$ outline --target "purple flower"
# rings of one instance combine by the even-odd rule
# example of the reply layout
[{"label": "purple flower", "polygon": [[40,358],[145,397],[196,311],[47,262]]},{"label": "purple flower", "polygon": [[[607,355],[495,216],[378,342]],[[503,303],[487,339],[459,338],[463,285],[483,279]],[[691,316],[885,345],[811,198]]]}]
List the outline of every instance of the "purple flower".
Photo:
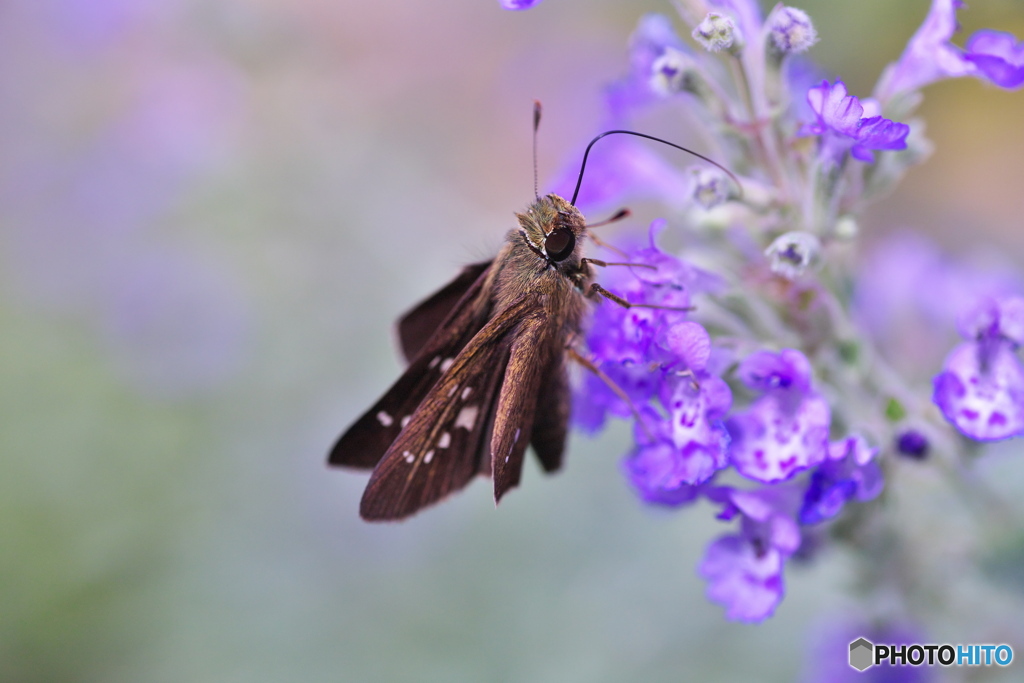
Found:
[{"label": "purple flower", "polygon": [[855,158],[870,163],[874,161],[872,150],[900,150],[906,148],[906,139],[910,129],[907,124],[895,122],[880,116],[861,119],[856,138],[857,142],[851,149],[851,155]]},{"label": "purple flower", "polygon": [[997,440],[1017,435],[1024,431],[1024,368],[1014,351],[1024,339],[1024,298],[1020,297],[987,298],[960,319],[960,333],[970,340],[955,347],[946,359],[943,372],[935,377],[933,399],[946,418],[964,434],[977,440]]},{"label": "purple flower", "polygon": [[832,86],[826,81],[808,91],[807,99],[816,117],[816,121],[806,126],[805,131],[822,137],[822,157],[836,163],[847,150],[853,157],[869,163],[874,161],[872,150],[894,150],[905,149],[910,126],[877,116],[864,117],[866,103],[873,109],[877,109],[877,104],[872,102],[862,103],[857,97],[848,95],[845,84],[838,80]]},{"label": "purple flower", "polygon": [[642,499],[647,503],[675,506],[694,501],[700,490],[699,484],[710,479],[716,469],[725,466],[724,443],[719,447],[718,457],[699,444],[690,441],[685,448],[679,448],[673,440],[670,425],[659,412],[648,406],[643,409],[641,416],[643,423],[638,422],[634,430],[637,445],[633,452],[623,461],[623,471]]},{"label": "purple flower", "polygon": [[783,572],[784,557],[775,547],[764,548],[741,535],[726,535],[716,540],[708,547],[703,561],[699,567],[699,574],[708,581],[707,594],[709,600],[722,604],[726,607],[726,617],[733,620],[752,622],[761,621],[772,614],[784,595]]},{"label": "purple flower", "polygon": [[727,618],[740,621],[757,622],[771,616],[784,594],[783,568],[785,560],[799,548],[801,541],[800,531],[791,514],[794,499],[792,489],[775,488],[758,491],[745,491],[723,488],[709,492],[709,496],[726,504],[719,517],[727,520],[739,515],[741,519],[740,533],[722,536],[710,544],[697,572],[708,581],[707,598],[725,606]]},{"label": "purple flower", "polygon": [[738,374],[745,385],[763,394],[745,411],[735,414],[727,420],[726,425],[732,440],[730,455],[737,471],[748,478],[767,483],[782,481],[822,461],[827,454],[830,411],[827,403],[811,386],[811,365],[800,351],[785,349],[778,354],[765,351],[754,353],[740,364]]},{"label": "purple flower", "polygon": [[961,50],[949,41],[958,27],[956,12],[963,4],[961,0],[933,0],[930,10],[924,22],[908,43],[907,47],[898,61],[888,66],[879,81],[875,92],[880,101],[886,102],[901,93],[912,92],[940,79],[970,75],[975,71],[975,65],[966,60]]},{"label": "purple flower", "polygon": [[876,497],[881,491],[884,484],[881,470],[875,460],[879,449],[869,447],[862,437],[855,435],[830,444],[828,450],[828,457],[815,471],[805,494],[799,514],[801,524],[815,524],[836,516],[848,500],[866,501]]},{"label": "purple flower", "polygon": [[1018,43],[1012,34],[990,30],[980,30],[967,41],[965,59],[976,66],[980,75],[997,86],[1009,89],[1014,89],[1024,84],[1024,42]]},{"label": "purple flower", "polygon": [[[710,340],[705,330],[695,322],[685,321],[669,327],[666,336],[669,353],[659,344],[649,357],[663,357],[657,371],[646,370],[650,384],[658,389],[666,414],[648,405],[641,408],[641,420],[635,427],[636,447],[623,463],[624,471],[643,499],[651,503],[678,504],[693,499],[692,487],[707,481],[720,469],[728,465],[727,450],[729,438],[722,421],[731,404],[731,393],[724,381],[705,370],[710,350]],[[634,397],[638,385],[634,384]]]},{"label": "purple flower", "polygon": [[539,4],[542,0],[499,0],[500,5],[507,10],[519,11],[529,9]]}]

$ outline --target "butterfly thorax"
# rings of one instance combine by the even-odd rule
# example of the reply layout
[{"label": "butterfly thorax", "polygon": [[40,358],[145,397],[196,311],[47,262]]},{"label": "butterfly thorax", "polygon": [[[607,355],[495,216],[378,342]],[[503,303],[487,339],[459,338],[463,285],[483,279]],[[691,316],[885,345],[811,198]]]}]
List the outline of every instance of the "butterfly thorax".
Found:
[{"label": "butterfly thorax", "polygon": [[582,294],[590,279],[589,268],[582,263],[582,243],[586,234],[585,219],[575,206],[555,194],[550,194],[535,201],[524,213],[516,213],[520,226],[509,231],[504,246],[495,261],[492,301],[497,312],[524,298],[533,300],[551,316],[573,331],[578,330],[585,306]]}]

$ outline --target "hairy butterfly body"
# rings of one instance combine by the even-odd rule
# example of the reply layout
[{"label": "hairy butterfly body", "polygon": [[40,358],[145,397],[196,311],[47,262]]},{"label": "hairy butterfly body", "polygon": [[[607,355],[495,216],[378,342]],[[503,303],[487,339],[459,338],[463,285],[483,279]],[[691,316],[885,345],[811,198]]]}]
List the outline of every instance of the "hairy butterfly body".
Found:
[{"label": "hairy butterfly body", "polygon": [[591,271],[580,252],[587,229],[582,214],[567,200],[551,193],[535,201],[525,213],[517,214],[519,227],[511,230],[494,261],[467,266],[457,278],[405,315],[398,324],[401,347],[410,365],[396,383],[338,439],[327,460],[332,465],[374,469],[361,501],[360,514],[366,520],[397,520],[408,516],[465,486],[476,474],[493,477],[495,502],[519,482],[527,444],[531,444],[546,472],[559,469],[566,441],[570,402],[566,362],[566,345],[579,333],[587,303],[585,298]]}]

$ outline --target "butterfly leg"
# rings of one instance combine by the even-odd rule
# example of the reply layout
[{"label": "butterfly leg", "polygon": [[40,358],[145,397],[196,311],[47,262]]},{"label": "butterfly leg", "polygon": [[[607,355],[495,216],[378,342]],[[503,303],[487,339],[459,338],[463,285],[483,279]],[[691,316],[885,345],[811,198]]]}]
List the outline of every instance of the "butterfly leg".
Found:
[{"label": "butterfly leg", "polygon": [[626,262],[607,262],[602,260],[585,257],[581,259],[581,265],[592,264],[603,267],[612,266],[631,266],[647,268],[653,270],[657,270],[657,267],[649,264]]},{"label": "butterfly leg", "polygon": [[624,390],[596,364],[590,359],[577,351],[571,342],[565,347],[570,358],[592,373],[608,386],[618,397],[626,403],[636,420],[653,440],[653,436],[632,400]]},{"label": "butterfly leg", "polygon": [[[628,254],[624,251],[608,243],[591,233],[587,233],[587,236],[598,246],[609,250],[619,254],[624,257],[628,257]],[[593,259],[585,259],[588,260],[593,261]]]},{"label": "butterfly leg", "polygon": [[592,283],[590,289],[589,296],[594,299],[598,295],[602,296],[628,309],[635,307],[679,311],[690,311],[695,310],[695,307],[676,307],[650,304],[634,303],[616,295],[596,283]]}]

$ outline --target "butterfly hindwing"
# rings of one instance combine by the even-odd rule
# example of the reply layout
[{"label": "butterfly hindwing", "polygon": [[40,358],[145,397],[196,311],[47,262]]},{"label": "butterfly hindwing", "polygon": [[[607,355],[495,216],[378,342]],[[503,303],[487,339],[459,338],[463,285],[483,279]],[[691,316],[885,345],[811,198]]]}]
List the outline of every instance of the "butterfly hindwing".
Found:
[{"label": "butterfly hindwing", "polygon": [[466,265],[456,278],[402,316],[397,323],[398,334],[403,354],[406,360],[411,363],[449,315],[470,290],[481,278],[491,265],[492,261]]},{"label": "butterfly hindwing", "polygon": [[564,351],[560,348],[554,350],[553,356],[543,376],[538,396],[533,429],[530,438],[530,442],[544,470],[549,473],[556,471],[560,468],[567,438],[571,407],[571,395]]},{"label": "butterfly hindwing", "polygon": [[400,432],[373,472],[362,499],[360,513],[364,519],[375,520],[401,519],[463,487],[477,474],[490,470],[481,460],[481,455],[490,452],[486,441],[490,427],[490,419],[508,378],[507,367],[510,350],[510,333],[528,306],[523,300],[505,309],[488,322],[461,351],[451,366],[428,392],[405,429]]},{"label": "butterfly hindwing", "polygon": [[498,402],[491,441],[491,457],[496,503],[511,488],[519,484],[525,451],[533,433],[540,389],[551,361],[553,349],[551,343],[552,325],[544,308],[538,307],[523,317],[517,327],[510,349],[510,359],[506,369]]},{"label": "butterfly hindwing", "polygon": [[418,354],[403,374],[387,392],[340,437],[329,454],[328,463],[332,465],[362,468],[374,468],[415,412],[420,403],[462,350],[483,326],[490,311],[490,292],[485,291],[486,270],[480,273],[448,314],[443,323],[420,348]]}]

